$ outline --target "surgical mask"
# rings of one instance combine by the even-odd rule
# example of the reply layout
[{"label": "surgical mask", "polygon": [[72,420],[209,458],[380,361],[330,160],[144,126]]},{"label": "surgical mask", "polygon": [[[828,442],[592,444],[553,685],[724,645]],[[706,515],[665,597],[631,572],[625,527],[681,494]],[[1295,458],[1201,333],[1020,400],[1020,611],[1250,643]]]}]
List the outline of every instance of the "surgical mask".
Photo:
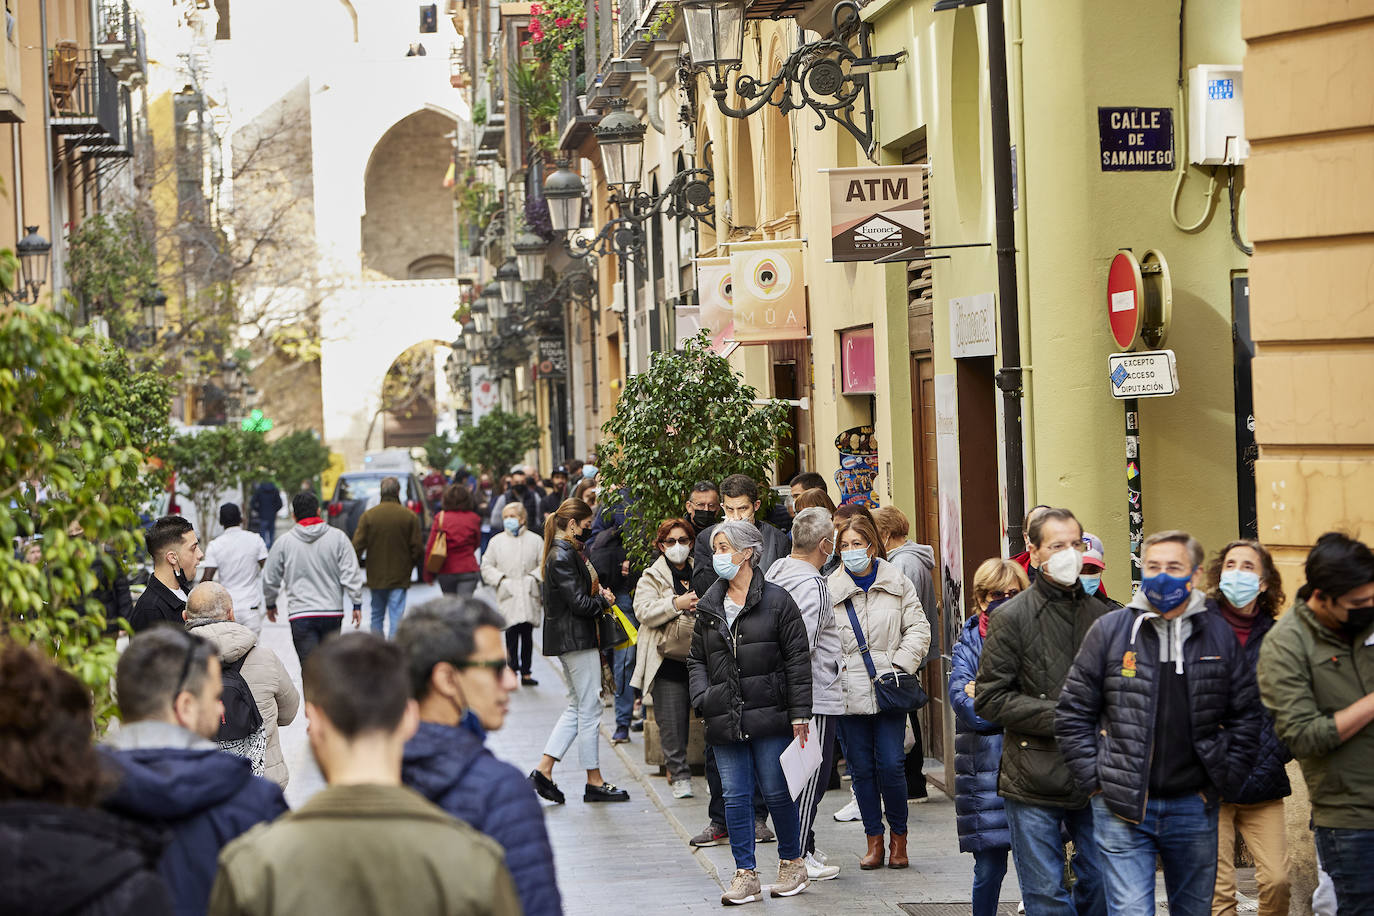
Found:
[{"label": "surgical mask", "polygon": [[680,544],[674,544],[666,549],[665,555],[669,562],[675,565],[681,565],[685,562],[689,555],[689,546]]},{"label": "surgical mask", "polygon": [[1087,594],[1091,596],[1096,594],[1100,586],[1101,578],[1101,573],[1089,575],[1080,575],[1079,580]]},{"label": "surgical mask", "polygon": [[1168,613],[1187,600],[1191,589],[1191,575],[1173,576],[1164,571],[1142,580],[1142,588],[1152,607],[1161,613]]},{"label": "surgical mask", "polygon": [[719,520],[719,513],[705,510],[694,510],[692,514],[692,521],[695,529],[699,532],[703,531],[715,525]]},{"label": "surgical mask", "polygon": [[1374,606],[1369,607],[1353,608],[1347,609],[1347,620],[1340,625],[1341,632],[1352,642],[1374,623]]},{"label": "surgical mask", "polygon": [[597,466],[588,464],[582,467],[582,472],[584,479],[590,479],[596,476],[598,472]]},{"label": "surgical mask", "polygon": [[185,574],[182,568],[178,567],[174,569],[174,575],[179,587],[183,593],[188,595],[192,589],[192,584],[190,580]]},{"label": "surgical mask", "polygon": [[1242,570],[1226,570],[1221,573],[1219,585],[1221,592],[1229,604],[1234,608],[1243,608],[1256,599],[1260,591],[1260,576],[1253,572]]},{"label": "surgical mask", "polygon": [[521,527],[519,520],[515,518],[507,518],[503,520],[503,526],[507,534],[513,537],[517,535]]},{"label": "surgical mask", "polygon": [[719,577],[728,580],[733,580],[740,570],[740,565],[732,562],[731,554],[723,553],[717,553],[713,555],[713,569]]},{"label": "surgical mask", "polygon": [[868,568],[871,562],[867,549],[863,548],[853,548],[841,551],[841,560],[846,569],[852,573],[861,574]]},{"label": "surgical mask", "polygon": [[1042,565],[1040,570],[1055,583],[1065,588],[1069,588],[1074,584],[1082,569],[1083,555],[1072,547],[1068,547],[1054,553]]}]

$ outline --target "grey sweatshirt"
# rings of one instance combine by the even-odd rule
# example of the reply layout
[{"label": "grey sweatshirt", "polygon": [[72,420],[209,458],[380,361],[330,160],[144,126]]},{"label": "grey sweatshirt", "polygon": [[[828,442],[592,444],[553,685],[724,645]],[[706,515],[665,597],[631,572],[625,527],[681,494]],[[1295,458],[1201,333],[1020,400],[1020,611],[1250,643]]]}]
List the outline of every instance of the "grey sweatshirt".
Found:
[{"label": "grey sweatshirt", "polygon": [[843,715],[845,711],[840,672],[842,645],[826,580],[817,568],[807,562],[785,555],[773,563],[766,573],[765,580],[787,590],[799,609],[805,624],[811,649],[812,689],[812,712],[816,715]]},{"label": "grey sweatshirt", "polygon": [[933,579],[935,556],[932,547],[908,541],[888,553],[887,560],[899,568],[914,585],[930,626],[931,644],[925,660],[938,656],[941,652],[938,618],[938,608]]},{"label": "grey sweatshirt", "polygon": [[290,619],[340,615],[343,610],[342,594],[346,589],[354,606],[361,606],[364,580],[353,545],[343,531],[324,523],[307,525],[297,524],[273,544],[264,569],[264,600],[268,607],[276,606],[280,592],[285,591],[288,598],[288,615]]}]

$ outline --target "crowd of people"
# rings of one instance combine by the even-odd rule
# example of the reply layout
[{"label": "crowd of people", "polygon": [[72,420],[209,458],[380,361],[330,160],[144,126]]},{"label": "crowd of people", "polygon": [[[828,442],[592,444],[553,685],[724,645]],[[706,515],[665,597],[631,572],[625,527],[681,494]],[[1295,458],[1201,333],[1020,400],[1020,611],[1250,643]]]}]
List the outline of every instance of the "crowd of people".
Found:
[{"label": "crowd of people", "polygon": [[[176,515],[156,520],[145,536],[154,573],[127,617],[134,632],[118,663],[119,722],[95,745],[90,698],[77,681],[32,651],[9,645],[0,654],[0,848],[13,866],[0,881],[0,912],[245,913],[406,911],[555,914],[563,909],[541,802],[567,803],[554,769],[576,747],[585,804],[628,802],[631,792],[605,780],[599,762],[604,697],[615,708],[611,742],[627,741],[651,710],[672,796],[695,796],[690,735],[702,729],[709,821],[692,846],[729,845],[734,864],[722,905],[789,897],[841,874],[840,858],[816,847],[816,815],[842,761],[851,796],[834,818],[861,822],[860,871],[910,868],[908,805],[927,800],[919,711],[937,682],[955,718],[954,805],[960,851],[972,853],[972,914],[994,916],[1010,863],[1026,914],[1154,914],[1158,866],[1171,913],[1236,913],[1235,835],[1254,857],[1261,915],[1290,910],[1286,763],[1297,758],[1307,785],[1323,886],[1314,905],[1320,913],[1374,914],[1374,649],[1374,553],[1343,533],[1324,534],[1306,558],[1305,581],[1290,608],[1272,554],[1257,540],[1233,540],[1210,558],[1187,531],[1157,531],[1141,544],[1141,588],[1122,605],[1102,585],[1107,549],[1067,507],[1036,506],[1026,517],[1027,551],[978,564],[953,646],[941,646],[932,548],[911,541],[909,520],[897,509],[833,504],[824,477],[803,472],[771,513],[758,482],[743,474],[697,483],[683,494],[681,514],[652,521],[652,560],[640,569],[628,544],[633,498],[602,509],[597,466],[575,462],[542,481],[533,468],[516,467],[496,485],[463,472],[424,484],[438,506],[428,535],[390,477],[351,538],[322,519],[312,492],[292,497],[293,525],[272,543],[245,528],[237,505],[220,508],[221,533],[203,552],[196,530]],[[558,668],[569,698],[528,775],[494,756],[483,739],[505,723],[513,690],[534,687],[534,647]],[[327,787],[291,812],[279,730],[302,714]],[[303,680],[299,691],[280,658],[257,641],[284,602]],[[819,765],[791,788],[781,759],[789,746],[819,743]],[[443,596],[408,609],[405,599],[417,570]],[[361,624],[364,585],[371,591],[371,632],[340,635],[348,612]],[[777,878],[762,882],[757,845],[776,841]],[[951,659],[947,682],[922,673],[942,653]]]}]

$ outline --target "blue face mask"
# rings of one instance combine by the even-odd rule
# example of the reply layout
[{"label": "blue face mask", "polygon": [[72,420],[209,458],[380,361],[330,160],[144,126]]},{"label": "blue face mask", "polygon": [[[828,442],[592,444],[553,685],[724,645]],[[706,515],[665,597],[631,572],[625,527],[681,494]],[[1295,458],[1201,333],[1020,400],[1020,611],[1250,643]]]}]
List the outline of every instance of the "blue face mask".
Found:
[{"label": "blue face mask", "polygon": [[1172,576],[1165,572],[1161,572],[1154,576],[1146,578],[1142,581],[1142,587],[1152,607],[1160,613],[1168,613],[1187,600],[1191,589],[1191,575]]},{"label": "blue face mask", "polygon": [[866,548],[853,548],[841,551],[842,562],[846,569],[852,573],[860,574],[867,570],[871,563],[871,559]]},{"label": "blue face mask", "polygon": [[1101,574],[1094,574],[1092,575],[1080,575],[1079,580],[1087,594],[1091,596],[1095,594],[1100,586],[1101,578]]},{"label": "blue face mask", "polygon": [[727,580],[733,580],[741,568],[739,564],[732,562],[732,555],[727,553],[717,553],[713,555],[712,565],[714,570],[720,578]]},{"label": "blue face mask", "polygon": [[519,520],[515,518],[505,518],[503,521],[503,526],[506,533],[513,537],[517,535],[521,527]]},{"label": "blue face mask", "polygon": [[1227,602],[1234,608],[1244,608],[1256,599],[1260,592],[1261,581],[1259,575],[1253,572],[1241,570],[1226,570],[1221,573],[1220,580],[1220,589]]}]

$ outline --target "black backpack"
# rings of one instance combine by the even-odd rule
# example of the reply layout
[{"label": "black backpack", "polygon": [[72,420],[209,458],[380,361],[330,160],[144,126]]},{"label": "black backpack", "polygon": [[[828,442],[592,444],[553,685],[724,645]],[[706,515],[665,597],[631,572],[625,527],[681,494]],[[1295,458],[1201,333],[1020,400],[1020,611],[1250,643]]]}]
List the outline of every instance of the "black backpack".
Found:
[{"label": "black backpack", "polygon": [[236,662],[222,667],[222,721],[215,740],[222,742],[243,740],[262,728],[264,723],[256,702],[246,681],[240,672],[247,653]]}]

